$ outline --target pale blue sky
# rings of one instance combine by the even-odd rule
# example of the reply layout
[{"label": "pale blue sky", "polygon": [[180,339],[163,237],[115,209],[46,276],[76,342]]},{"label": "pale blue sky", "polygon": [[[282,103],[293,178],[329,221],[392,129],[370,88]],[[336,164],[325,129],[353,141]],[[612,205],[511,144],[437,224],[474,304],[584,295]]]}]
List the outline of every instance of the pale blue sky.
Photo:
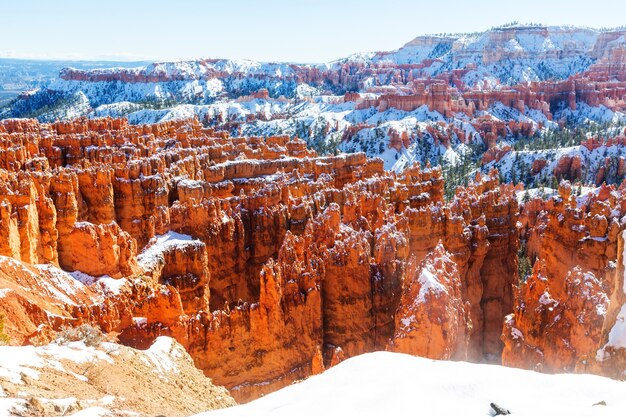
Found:
[{"label": "pale blue sky", "polygon": [[418,35],[430,33],[479,31],[511,21],[610,27],[626,25],[626,0],[521,0],[510,2],[502,0],[442,0],[420,1],[385,0],[170,0],[0,0],[0,56],[89,59],[174,59],[202,57],[247,58],[266,61],[323,62],[358,52],[396,49]]}]

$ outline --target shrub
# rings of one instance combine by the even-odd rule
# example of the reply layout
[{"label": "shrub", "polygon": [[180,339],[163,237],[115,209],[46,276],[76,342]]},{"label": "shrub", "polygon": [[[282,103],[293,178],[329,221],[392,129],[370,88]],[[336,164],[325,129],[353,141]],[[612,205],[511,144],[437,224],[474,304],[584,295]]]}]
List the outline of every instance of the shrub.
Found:
[{"label": "shrub", "polygon": [[5,328],[5,318],[4,314],[0,314],[0,345],[5,345],[9,343],[9,338],[5,331],[4,326]]},{"label": "shrub", "polygon": [[56,342],[60,344],[65,344],[70,342],[81,341],[87,346],[98,346],[105,340],[105,336],[100,329],[89,324],[84,324],[77,327],[65,327],[58,333]]}]

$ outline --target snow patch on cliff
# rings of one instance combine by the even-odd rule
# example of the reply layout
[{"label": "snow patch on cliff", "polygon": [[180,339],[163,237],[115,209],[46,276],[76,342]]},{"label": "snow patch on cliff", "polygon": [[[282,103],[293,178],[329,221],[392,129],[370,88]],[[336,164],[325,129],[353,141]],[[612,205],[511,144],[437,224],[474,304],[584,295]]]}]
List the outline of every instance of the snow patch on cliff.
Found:
[{"label": "snow patch on cliff", "polygon": [[447,293],[445,286],[440,283],[437,279],[434,273],[430,271],[427,267],[422,269],[418,281],[421,285],[417,300],[420,304],[426,302],[427,295],[432,294]]},{"label": "snow patch on cliff", "polygon": [[167,233],[153,237],[146,247],[144,249],[137,257],[138,264],[146,271],[150,271],[156,268],[159,264],[163,264],[164,261],[163,252],[177,248],[182,248],[189,245],[205,245],[201,241],[195,240],[192,236],[171,231],[168,231]]},{"label": "snow patch on cliff", "polygon": [[605,360],[607,353],[605,348],[610,347],[616,349],[626,349],[626,304],[624,304],[621,309],[616,319],[615,323],[611,329],[609,333],[608,340],[607,344],[597,352],[596,359],[600,361]]}]

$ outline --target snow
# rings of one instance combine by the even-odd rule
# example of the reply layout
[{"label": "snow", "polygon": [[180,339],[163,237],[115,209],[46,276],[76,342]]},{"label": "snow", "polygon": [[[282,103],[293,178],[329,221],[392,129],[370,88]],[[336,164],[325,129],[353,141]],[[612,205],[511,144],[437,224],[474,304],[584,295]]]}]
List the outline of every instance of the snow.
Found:
[{"label": "snow", "polygon": [[[165,379],[170,375],[180,373],[180,361],[190,361],[183,347],[175,342],[172,338],[162,336],[157,338],[151,347],[145,351],[137,351],[109,342],[103,342],[98,347],[87,346],[82,342],[57,343],[41,346],[0,346],[0,381],[6,381],[18,385],[18,390],[10,398],[0,385],[0,416],[14,415],[11,410],[23,411],[27,400],[33,396],[29,380],[41,379],[43,383],[49,380],[47,371],[53,369],[63,374],[60,378],[69,377],[70,382],[73,377],[89,383],[88,378],[65,369],[64,365],[82,364],[81,368],[90,367],[92,363],[103,361],[112,366],[126,366],[127,358],[126,354],[117,360],[113,359],[122,352],[134,351],[132,355],[150,366],[158,378]],[[77,408],[79,402],[84,406],[83,401],[92,406],[70,415],[84,417],[123,415],[140,415],[131,411],[118,410],[114,412],[106,408],[113,406],[118,399],[124,401],[123,397],[109,395],[97,396],[79,401],[71,395],[80,395],[71,391],[60,398],[53,398],[54,395],[37,397],[42,403],[49,403],[56,410],[65,415],[69,415],[68,410]]]},{"label": "snow", "polygon": [[102,287],[106,293],[114,295],[119,295],[124,285],[128,282],[126,278],[115,279],[108,276],[101,276],[97,281]]},{"label": "snow", "polygon": [[511,333],[512,335],[514,340],[518,340],[519,339],[523,340],[524,338],[523,333],[518,329],[514,327],[511,329]]},{"label": "snow", "polygon": [[84,409],[72,414],[68,415],[68,417],[107,417],[115,415],[105,408],[99,407],[90,407],[85,409]]},{"label": "snow", "polygon": [[82,342],[72,342],[65,344],[60,344],[54,343],[47,345],[38,347],[30,346],[0,346],[0,378],[5,379],[15,384],[24,384],[24,377],[35,379],[39,379],[39,369],[46,368],[52,368],[60,370],[64,370],[59,360],[68,360],[77,363],[85,363],[100,360],[104,360],[112,363],[111,359],[103,352],[93,347],[88,347]]},{"label": "snow", "polygon": [[146,327],[147,325],[147,318],[145,317],[133,317],[133,324],[137,327]]},{"label": "snow", "polygon": [[21,399],[13,398],[4,398],[0,395],[0,416],[11,416],[17,414],[18,416],[20,412],[26,414],[26,401]]},{"label": "snow", "polygon": [[[438,361],[396,353],[377,352],[354,357],[343,362],[322,374],[290,386],[244,405],[200,414],[196,417],[275,416],[321,417],[370,416],[485,416],[495,415],[489,405],[493,402],[510,410],[514,416],[588,417],[593,416],[626,416],[626,383],[598,376],[574,374],[551,375],[493,365]],[[601,401],[605,401],[607,406],[592,406]]]},{"label": "snow", "polygon": [[[425,106],[412,112],[389,109],[380,113],[376,108],[362,109],[352,102],[344,102],[341,87],[334,88],[322,82],[302,83],[300,71],[337,71],[348,62],[358,63],[362,66],[417,63],[427,59],[427,65],[414,77],[431,76],[472,65],[477,67],[462,77],[466,84],[476,89],[510,89],[509,85],[547,79],[563,79],[587,69],[595,62],[599,49],[616,47],[625,37],[620,35],[609,43],[601,30],[563,26],[540,27],[531,25],[491,29],[482,33],[420,36],[395,51],[357,54],[328,63],[300,66],[287,63],[265,63],[246,60],[201,60],[158,62],[135,68],[93,69],[85,74],[102,78],[140,77],[136,82],[106,81],[77,81],[65,79],[69,69],[47,87],[74,99],[66,110],[41,117],[51,120],[76,116],[99,117],[127,117],[132,125],[196,117],[210,124],[218,120],[235,122],[240,135],[255,136],[288,135],[302,137],[309,145],[324,147],[338,143],[342,152],[364,152],[370,157],[382,157],[385,169],[400,172],[414,162],[437,164],[440,160],[452,165],[459,163],[466,146],[452,133],[450,147],[438,146],[428,129],[441,130],[440,122],[462,130],[478,144],[482,139],[465,114],[447,114],[445,118]],[[581,102],[574,111],[567,108],[556,112],[552,122],[540,110],[525,108],[522,112],[498,102],[476,115],[531,123],[535,128],[558,129],[558,121],[562,119],[577,125],[626,121],[626,114],[601,106],[593,107]],[[373,98],[385,93],[411,92],[409,85],[396,85],[383,73],[355,79],[361,97]],[[390,147],[390,130],[407,135],[411,143],[398,149]],[[505,162],[486,164],[484,171],[496,166],[509,179],[512,161],[505,158]],[[590,161],[583,161],[591,176],[601,162],[595,154]],[[558,155],[551,154],[548,165],[541,174],[551,176]],[[251,94],[262,88],[269,90],[272,97],[265,99],[254,98]],[[547,156],[544,152],[521,155],[526,163]],[[359,128],[350,140],[344,141],[344,134],[350,128]],[[140,79],[160,79],[160,82],[144,82]],[[47,90],[42,89],[37,94],[45,95]]]},{"label": "snow", "polygon": [[[599,40],[601,32],[593,29],[564,27],[565,26],[529,27],[518,26],[471,34],[435,35],[419,36],[396,51],[379,53],[372,56],[371,61],[385,63],[408,64],[419,63],[428,58],[437,58],[434,62],[423,70],[430,75],[437,75],[442,72],[464,67],[474,63],[477,67],[464,76],[463,81],[469,85],[481,88],[484,80],[499,80],[508,84],[514,84],[553,78],[562,79],[587,69],[594,61],[591,52]],[[485,50],[500,51],[498,58],[487,56]],[[506,37],[501,36],[501,32],[508,32]],[[559,51],[568,51],[561,55]]]},{"label": "snow", "polygon": [[12,383],[17,384],[21,384],[23,379],[23,375],[37,380],[40,374],[32,368],[41,368],[44,364],[43,360],[37,354],[35,348],[31,346],[20,347],[6,346],[0,346],[0,378],[8,380]]},{"label": "snow", "polygon": [[530,189],[516,191],[516,195],[518,202],[518,204],[522,204],[527,194],[529,199],[539,198],[546,199],[558,194],[558,190],[547,187],[541,187],[539,188],[528,188]]},{"label": "snow", "polygon": [[201,241],[195,240],[192,236],[171,231],[168,231],[167,233],[153,237],[151,240],[141,253],[136,257],[139,264],[144,270],[149,271],[153,270],[159,265],[164,264],[163,252],[177,248],[182,248],[189,245],[204,245]]},{"label": "snow", "polygon": [[612,328],[610,330],[607,344],[601,349],[597,353],[597,359],[602,360],[606,358],[606,354],[605,349],[608,347],[619,349],[626,349],[626,304],[624,304],[621,309]]},{"label": "snow", "polygon": [[544,291],[540,297],[538,302],[542,305],[547,306],[558,304],[551,296],[548,291]]},{"label": "snow", "polygon": [[531,178],[533,181],[540,178],[550,178],[553,176],[559,160],[564,157],[579,157],[584,168],[582,182],[588,184],[595,184],[596,180],[595,175],[601,167],[604,167],[606,158],[626,158],[626,147],[619,145],[606,146],[606,144],[590,151],[587,147],[581,145],[550,149],[540,150],[527,150],[513,151],[509,152],[498,161],[492,161],[484,165],[482,169],[484,173],[493,168],[497,168],[502,175],[509,181],[515,174],[518,179],[523,179],[529,170],[535,160],[545,160],[547,163],[544,168]]},{"label": "snow", "polygon": [[91,285],[96,282],[98,278],[87,274],[80,271],[74,271],[68,273],[76,280],[86,285]]},{"label": "snow", "polygon": [[178,351],[179,347],[175,346],[172,338],[162,336],[157,338],[146,352],[148,356],[153,363],[160,376],[162,376],[170,372],[174,372],[178,373],[178,370],[174,361],[181,358],[183,356],[183,352]]},{"label": "snow", "polygon": [[420,289],[418,296],[418,303],[422,303],[426,302],[426,296],[431,293],[447,293],[445,286],[440,283],[432,272],[426,267],[424,267],[417,281],[421,284]]},{"label": "snow", "polygon": [[46,288],[57,298],[66,303],[73,305],[76,304],[66,295],[75,295],[80,292],[84,291],[82,283],[74,279],[71,275],[64,271],[49,264],[41,264],[36,266],[39,270],[48,272],[50,279],[48,280],[39,280],[40,285],[46,285]]},{"label": "snow", "polygon": [[96,277],[89,275],[80,271],[72,271],[74,272],[65,273],[73,278],[76,282],[80,282],[84,285],[98,285],[103,290],[104,294],[113,295],[119,295],[122,289],[129,281],[125,278],[118,278],[120,279],[113,278],[107,275]]},{"label": "snow", "polygon": [[583,102],[578,102],[576,111],[568,108],[554,114],[555,121],[563,118],[572,124],[601,124],[621,122],[626,121],[626,114],[619,112],[615,112],[602,105],[596,107],[592,107]]},{"label": "snow", "polygon": [[[46,264],[32,265],[32,267],[28,267],[23,263],[12,258],[4,256],[0,256],[0,260],[4,263],[20,270],[21,273],[29,275],[38,284],[43,295],[52,297],[70,305],[76,305],[75,299],[77,295],[85,294],[85,287],[81,282],[77,281],[68,273],[52,265]],[[0,298],[5,297],[12,289],[0,289]],[[40,274],[44,274],[48,277],[45,279],[40,279]],[[25,288],[26,292],[32,289]]]}]

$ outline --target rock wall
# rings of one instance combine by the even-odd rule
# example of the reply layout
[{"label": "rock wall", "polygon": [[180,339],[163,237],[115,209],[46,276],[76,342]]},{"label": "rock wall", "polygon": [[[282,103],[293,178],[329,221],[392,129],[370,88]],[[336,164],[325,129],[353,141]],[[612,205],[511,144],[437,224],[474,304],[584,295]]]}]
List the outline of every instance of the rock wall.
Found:
[{"label": "rock wall", "polygon": [[[624,299],[623,282],[623,265],[617,266],[623,257],[618,255],[618,243],[624,226],[621,222],[626,206],[622,192],[614,187],[603,186],[583,197],[576,197],[568,183],[561,183],[559,195],[546,201],[530,200],[521,211],[527,240],[527,250],[530,257],[536,259],[532,275],[516,289],[514,312],[506,318],[502,336],[505,346],[502,356],[503,364],[557,372],[564,371],[599,372],[603,367],[605,374],[623,377],[623,369],[609,371],[599,352],[606,343]],[[615,360],[619,363],[619,352]]]}]

